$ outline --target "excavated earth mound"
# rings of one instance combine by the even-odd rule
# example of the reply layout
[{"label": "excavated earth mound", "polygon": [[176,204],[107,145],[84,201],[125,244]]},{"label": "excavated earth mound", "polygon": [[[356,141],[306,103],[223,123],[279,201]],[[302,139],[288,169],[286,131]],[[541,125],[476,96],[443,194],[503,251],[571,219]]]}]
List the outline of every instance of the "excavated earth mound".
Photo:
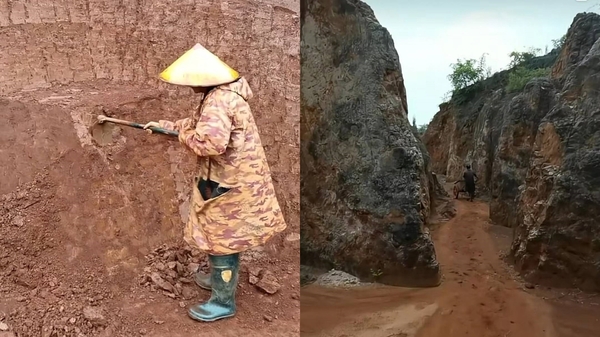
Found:
[{"label": "excavated earth mound", "polygon": [[[0,0],[0,243],[0,318],[1,336],[194,336],[296,336],[299,330],[299,42],[299,7],[296,1],[51,1]],[[101,114],[141,122],[163,118],[173,120],[188,116],[198,101],[190,91],[166,85],[156,79],[159,72],[198,41],[246,76],[256,96],[250,102],[258,123],[279,199],[290,227],[265,247],[244,254],[236,318],[208,325],[195,323],[186,316],[186,306],[207,299],[210,292],[201,291],[191,283],[190,270],[207,265],[205,256],[187,247],[181,238],[188,207],[188,187],[194,171],[194,159],[178,142],[168,137],[110,125],[94,126],[95,115]]]}]

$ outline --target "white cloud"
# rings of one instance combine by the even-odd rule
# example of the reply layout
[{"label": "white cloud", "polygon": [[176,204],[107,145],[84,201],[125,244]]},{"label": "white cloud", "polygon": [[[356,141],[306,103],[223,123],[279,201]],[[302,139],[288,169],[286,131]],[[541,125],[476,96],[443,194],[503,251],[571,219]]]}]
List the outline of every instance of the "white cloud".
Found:
[{"label": "white cloud", "polygon": [[488,64],[493,71],[497,71],[505,67],[509,63],[509,58],[508,54],[515,49],[515,44],[519,39],[519,34],[513,27],[508,19],[499,14],[483,12],[478,12],[467,15],[445,29],[432,43],[437,46],[440,51],[439,59],[447,64],[454,62],[459,58],[471,58],[478,59],[482,54],[487,53],[486,59]]},{"label": "white cloud", "polygon": [[515,45],[519,39],[518,31],[511,25],[509,20],[493,13],[479,12],[465,15],[452,23],[433,32],[404,37],[398,40],[398,48],[402,64],[409,65],[406,70],[413,73],[425,71],[429,72],[440,71],[445,74],[450,71],[449,65],[459,59],[470,58],[479,59],[483,53],[487,53],[486,59],[489,66],[495,71],[505,68],[509,61],[508,54],[515,49]]}]

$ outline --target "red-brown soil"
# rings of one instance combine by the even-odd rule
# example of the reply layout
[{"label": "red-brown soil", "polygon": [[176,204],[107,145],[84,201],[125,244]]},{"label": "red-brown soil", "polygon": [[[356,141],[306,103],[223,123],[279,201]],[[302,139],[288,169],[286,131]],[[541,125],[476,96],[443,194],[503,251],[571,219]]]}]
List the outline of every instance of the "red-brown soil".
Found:
[{"label": "red-brown soil", "polygon": [[[0,117],[0,337],[121,336],[298,336],[300,315],[299,300],[299,36],[298,3],[289,0],[225,1],[116,1],[0,0]],[[155,79],[160,71],[196,42],[202,43],[247,77],[255,95],[250,103],[257,120],[288,229],[263,248],[243,254],[237,317],[209,324],[196,323],[186,316],[187,307],[211,295],[191,285],[189,269],[205,263],[205,256],[189,250],[182,242],[182,231],[187,215],[189,184],[194,173],[194,157],[173,139],[133,129],[106,125],[89,129],[98,113],[139,122],[162,119],[176,119],[188,116],[199,100],[190,91],[171,87]],[[278,284],[251,284],[249,272],[272,275]],[[174,288],[170,291],[161,290],[148,276],[156,272]],[[269,295],[259,287],[279,290]]]},{"label": "red-brown soil", "polygon": [[[175,102],[155,91],[109,86],[99,83],[96,87],[87,86],[57,90],[53,96],[47,91],[24,93],[2,102],[1,112],[5,121],[0,138],[2,175],[0,221],[0,318],[19,336],[51,336],[136,336],[142,334],[150,336],[192,336],[201,331],[207,336],[231,336],[243,334],[255,336],[292,336],[298,330],[299,312],[297,226],[292,222],[289,229],[264,249],[250,252],[243,256],[243,271],[238,297],[238,316],[230,320],[208,324],[195,323],[186,316],[186,306],[209,297],[209,292],[199,290],[176,275],[172,284],[180,283],[185,289],[181,297],[158,289],[145,276],[155,269],[157,262],[177,261],[186,267],[191,263],[204,264],[204,255],[186,250],[181,240],[182,223],[179,206],[186,197],[184,181],[192,175],[193,157],[181,150],[178,143],[159,135],[150,135],[138,130],[103,126],[103,133],[93,132],[104,146],[91,139],[83,124],[101,111],[94,106],[102,104],[105,110],[131,120],[155,119],[165,112],[177,107]],[[269,295],[249,283],[248,268],[268,270],[274,274],[281,286],[277,294]],[[84,310],[88,305],[100,311],[102,318],[85,319]],[[164,244],[168,249],[155,253]],[[113,136],[99,139],[101,134]]]},{"label": "red-brown soil", "polygon": [[438,257],[444,272],[443,284],[437,288],[415,289],[380,287],[347,290],[322,288],[311,286],[302,289],[302,309],[301,336],[337,337],[342,336],[387,337],[391,336],[442,337],[587,337],[600,336],[600,301],[595,296],[554,289],[530,289],[534,285],[523,285],[515,276],[510,267],[503,262],[501,255],[506,251],[510,236],[502,229],[489,224],[487,204],[481,201],[469,202],[461,198],[456,203],[457,216],[435,228],[434,237]]}]

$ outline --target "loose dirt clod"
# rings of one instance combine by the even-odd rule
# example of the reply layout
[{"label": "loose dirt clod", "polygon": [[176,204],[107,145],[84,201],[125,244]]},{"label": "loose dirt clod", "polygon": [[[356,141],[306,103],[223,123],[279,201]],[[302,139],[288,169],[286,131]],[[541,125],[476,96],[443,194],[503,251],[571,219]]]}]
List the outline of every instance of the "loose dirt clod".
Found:
[{"label": "loose dirt clod", "polygon": [[265,269],[260,276],[260,280],[256,283],[256,287],[265,292],[269,294],[275,294],[279,290],[281,286],[278,280],[273,273]]},{"label": "loose dirt clod", "polygon": [[163,279],[158,273],[155,272],[150,275],[151,280],[160,288],[168,292],[173,292],[175,291],[173,285]]},{"label": "loose dirt clod", "polygon": [[107,322],[105,317],[101,309],[97,307],[94,307],[88,306],[83,309],[83,314],[84,318],[94,326],[105,326]]},{"label": "loose dirt clod", "polygon": [[205,257],[197,254],[192,254],[192,250],[187,247],[171,247],[161,246],[152,253],[147,255],[148,265],[144,270],[145,274],[141,278],[141,283],[150,286],[155,286],[159,289],[166,291],[166,296],[173,299],[190,299],[196,296],[197,292],[192,288],[193,279],[195,273],[201,267],[208,273],[208,265]]}]

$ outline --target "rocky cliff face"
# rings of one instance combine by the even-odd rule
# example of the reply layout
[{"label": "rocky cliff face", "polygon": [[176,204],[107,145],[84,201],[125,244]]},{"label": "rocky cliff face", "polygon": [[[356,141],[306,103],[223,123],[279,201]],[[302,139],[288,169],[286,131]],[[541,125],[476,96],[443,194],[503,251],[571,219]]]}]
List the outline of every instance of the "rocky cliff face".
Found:
[{"label": "rocky cliff face", "polygon": [[491,196],[490,215],[495,223],[515,228],[515,235],[511,253],[519,270],[530,279],[560,285],[577,286],[588,289],[600,289],[600,227],[597,222],[600,212],[600,97],[600,15],[584,13],[576,16],[567,34],[566,42],[561,50],[533,60],[527,66],[531,68],[553,67],[550,77],[531,80],[520,93],[509,93],[504,89],[508,76],[507,72],[498,73],[483,83],[459,92],[448,104],[442,105],[423,138],[432,157],[434,172],[447,174],[450,179],[458,179],[465,163],[471,163],[480,176],[482,182],[479,187]]},{"label": "rocky cliff face", "polygon": [[301,210],[301,263],[323,267],[340,269],[366,279],[376,278],[380,282],[395,285],[430,286],[439,284],[439,266],[436,260],[434,248],[425,224],[431,208],[431,195],[435,193],[426,150],[412,129],[407,118],[406,95],[398,56],[390,34],[379,24],[370,8],[359,0],[347,0],[301,1],[302,33],[301,104]]}]

